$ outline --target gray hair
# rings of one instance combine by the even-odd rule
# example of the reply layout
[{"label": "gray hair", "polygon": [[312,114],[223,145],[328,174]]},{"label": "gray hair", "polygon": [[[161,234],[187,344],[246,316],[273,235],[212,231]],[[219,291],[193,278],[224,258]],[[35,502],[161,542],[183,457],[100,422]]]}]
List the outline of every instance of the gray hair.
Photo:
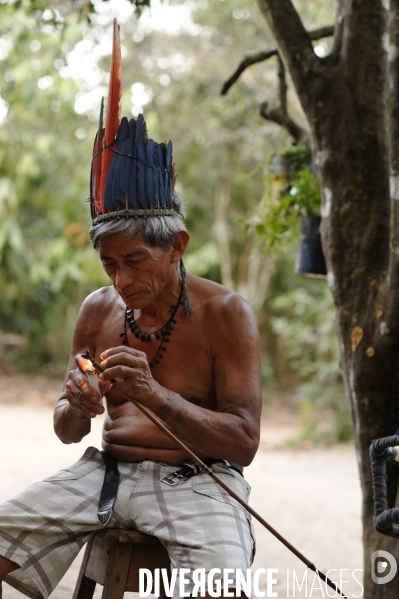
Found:
[{"label": "gray hair", "polygon": [[186,230],[184,223],[178,215],[184,218],[185,214],[185,209],[183,201],[179,194],[173,191],[172,205],[176,212],[176,216],[147,217],[113,219],[113,220],[100,223],[91,227],[89,231],[89,236],[94,248],[97,249],[100,241],[105,237],[116,233],[123,234],[128,238],[132,238],[137,235],[141,234],[150,245],[159,246],[164,252],[168,251],[177,231]]}]

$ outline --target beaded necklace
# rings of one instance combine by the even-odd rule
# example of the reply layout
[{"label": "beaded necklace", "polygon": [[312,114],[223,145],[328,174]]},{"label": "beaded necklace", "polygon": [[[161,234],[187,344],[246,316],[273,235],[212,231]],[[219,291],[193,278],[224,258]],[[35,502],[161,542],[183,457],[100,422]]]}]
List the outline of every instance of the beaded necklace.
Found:
[{"label": "beaded necklace", "polygon": [[170,308],[171,315],[167,322],[161,327],[154,331],[148,332],[142,330],[135,321],[134,314],[134,310],[130,309],[126,306],[124,321],[124,331],[120,335],[123,339],[122,343],[130,347],[127,335],[127,329],[128,325],[132,334],[138,339],[144,342],[152,342],[152,335],[159,343],[158,347],[152,359],[147,362],[152,369],[157,364],[159,364],[159,360],[163,358],[163,353],[167,349],[164,344],[168,343],[170,340],[169,338],[177,321],[175,318],[177,311],[180,305],[184,305],[184,286],[182,285],[181,292],[177,303]]}]

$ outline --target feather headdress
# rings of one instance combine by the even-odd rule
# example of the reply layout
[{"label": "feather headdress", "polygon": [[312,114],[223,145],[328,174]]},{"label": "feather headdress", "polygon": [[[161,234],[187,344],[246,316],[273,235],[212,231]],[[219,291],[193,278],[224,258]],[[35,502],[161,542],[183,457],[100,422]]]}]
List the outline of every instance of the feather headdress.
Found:
[{"label": "feather headdress", "polygon": [[98,131],[94,143],[91,173],[90,197],[93,225],[106,220],[123,217],[158,216],[177,215],[172,202],[175,180],[175,174],[172,156],[172,142],[158,144],[148,137],[146,125],[143,115],[139,114],[137,120],[124,117],[120,121],[122,85],[121,55],[119,27],[114,19],[112,58],[105,130],[103,126],[103,101],[101,106]]}]

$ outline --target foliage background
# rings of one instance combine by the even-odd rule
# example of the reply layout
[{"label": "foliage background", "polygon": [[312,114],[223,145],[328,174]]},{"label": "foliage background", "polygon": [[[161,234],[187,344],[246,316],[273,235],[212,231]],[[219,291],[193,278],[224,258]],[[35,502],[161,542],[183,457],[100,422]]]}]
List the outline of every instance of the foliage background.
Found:
[{"label": "foliage background", "polygon": [[[287,233],[273,238],[280,183],[270,167],[272,155],[290,148],[290,140],[282,129],[258,117],[258,105],[266,99],[277,105],[277,76],[275,59],[249,68],[227,96],[220,97],[220,88],[245,53],[272,47],[273,40],[253,1],[245,0],[152,1],[152,8],[139,8],[126,0],[95,1],[93,5],[59,0],[42,3],[25,0],[16,4],[0,0],[0,349],[4,354],[3,365],[60,377],[65,369],[74,321],[84,296],[108,282],[86,236],[90,223],[87,199],[91,155],[101,97],[107,93],[112,18],[117,17],[121,24],[124,75],[123,114],[136,116],[142,110],[153,139],[173,139],[178,173],[178,189],[187,202],[190,247],[186,262],[189,271],[233,287],[250,301],[256,313],[262,337],[264,400],[272,402],[275,389],[287,390],[289,406],[300,405],[303,437],[315,441],[347,440],[350,435],[349,418],[343,394],[331,297],[324,281],[308,281],[293,275],[299,227],[298,212],[289,222]],[[296,1],[308,29],[332,23],[332,6],[315,0]],[[289,90],[289,114],[306,127],[296,96]],[[327,39],[317,43],[319,52],[327,48]]]}]

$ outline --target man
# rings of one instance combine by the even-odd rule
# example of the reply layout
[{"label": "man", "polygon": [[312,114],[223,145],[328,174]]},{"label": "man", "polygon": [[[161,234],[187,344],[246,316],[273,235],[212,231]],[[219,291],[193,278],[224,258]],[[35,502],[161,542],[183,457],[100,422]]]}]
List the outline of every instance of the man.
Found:
[{"label": "man", "polygon": [[[241,470],[252,461],[258,446],[261,397],[258,329],[251,308],[241,297],[220,285],[186,274],[181,260],[190,238],[179,216],[184,214],[183,204],[174,190],[171,144],[158,144],[148,139],[143,116],[119,124],[118,87],[118,30],[115,24],[113,57],[107,124],[103,131],[101,121],[94,149],[91,192],[93,223],[89,236],[113,285],[91,294],[84,302],[77,319],[64,391],[55,407],[55,432],[64,443],[80,442],[90,431],[91,420],[105,411],[99,393],[89,385],[82,356],[87,349],[103,369],[100,379],[108,407],[103,430],[103,453],[90,447],[77,464],[42,481],[0,507],[0,577],[31,598],[47,598],[91,534],[103,526],[133,528],[157,536],[167,548],[174,568],[220,568],[247,569],[253,558],[254,542],[249,515],[205,473],[189,476],[179,484],[175,474],[188,457],[132,403],[133,399],[153,411],[183,442],[214,469],[245,501],[250,491]],[[119,488],[113,480],[111,504],[102,505],[104,472],[112,473],[112,467],[119,469]]]}]

